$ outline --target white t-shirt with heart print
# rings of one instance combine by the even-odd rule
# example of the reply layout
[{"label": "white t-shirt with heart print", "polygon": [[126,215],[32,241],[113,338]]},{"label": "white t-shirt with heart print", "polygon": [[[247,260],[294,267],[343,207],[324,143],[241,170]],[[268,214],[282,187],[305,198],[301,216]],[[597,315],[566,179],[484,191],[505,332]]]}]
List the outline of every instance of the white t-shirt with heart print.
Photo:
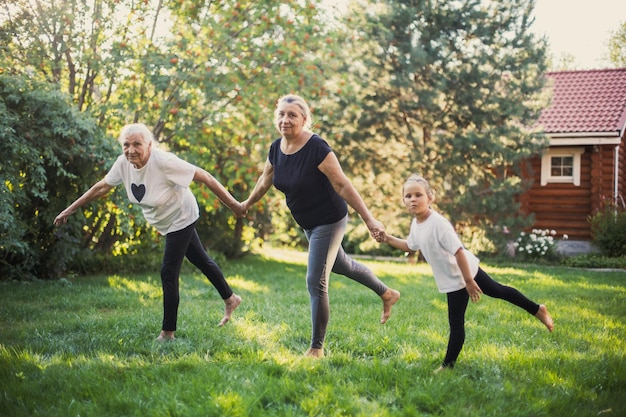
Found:
[{"label": "white t-shirt with heart print", "polygon": [[171,232],[181,230],[195,222],[199,217],[199,209],[195,197],[189,188],[197,167],[168,152],[152,147],[149,160],[142,168],[137,169],[128,161],[124,155],[120,155],[105,177],[105,182],[113,187],[124,183],[128,197],[131,202],[140,206],[148,223],[155,227],[160,234],[165,235]]}]

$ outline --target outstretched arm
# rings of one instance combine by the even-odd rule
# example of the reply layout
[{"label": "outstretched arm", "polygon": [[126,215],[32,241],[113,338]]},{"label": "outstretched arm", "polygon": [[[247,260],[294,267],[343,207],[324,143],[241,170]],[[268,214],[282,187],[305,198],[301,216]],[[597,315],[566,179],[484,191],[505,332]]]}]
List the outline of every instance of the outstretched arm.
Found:
[{"label": "outstretched arm", "polygon": [[75,213],[77,209],[88,203],[105,195],[114,187],[106,183],[104,179],[102,179],[91,187],[91,188],[64,210],[55,218],[54,225],[58,225],[66,223],[68,218],[71,214]]},{"label": "outstretched arm", "polygon": [[379,243],[386,243],[395,248],[401,250],[405,252],[411,252],[411,249],[409,248],[406,240],[390,235],[383,231],[379,233],[376,239]]},{"label": "outstretched arm", "polygon": [[273,177],[274,169],[272,164],[267,159],[263,171],[261,175],[258,179],[253,190],[248,198],[242,203],[244,211],[245,212],[265,195],[273,183]]},{"label": "outstretched arm", "polygon": [[384,225],[374,218],[361,197],[353,185],[344,173],[336,156],[333,152],[330,152],[318,167],[322,173],[324,173],[337,193],[358,213],[366,224],[372,236],[376,238],[377,234],[385,230]]},{"label": "outstretched arm", "polygon": [[237,217],[243,217],[244,211],[240,202],[234,198],[231,194],[217,179],[202,168],[197,168],[193,178],[194,181],[205,185],[228,207],[232,210]]}]

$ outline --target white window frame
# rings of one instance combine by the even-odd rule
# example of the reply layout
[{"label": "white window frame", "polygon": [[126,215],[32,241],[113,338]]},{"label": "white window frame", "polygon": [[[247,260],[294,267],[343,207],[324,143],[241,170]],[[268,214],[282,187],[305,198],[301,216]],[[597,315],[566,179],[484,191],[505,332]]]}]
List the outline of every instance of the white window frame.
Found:
[{"label": "white window frame", "polygon": [[[584,147],[569,148],[553,147],[548,150],[542,157],[541,166],[541,186],[545,186],[549,183],[572,183],[576,186],[580,186],[581,156],[585,151]],[[551,161],[552,157],[573,157],[573,176],[551,176]]]}]

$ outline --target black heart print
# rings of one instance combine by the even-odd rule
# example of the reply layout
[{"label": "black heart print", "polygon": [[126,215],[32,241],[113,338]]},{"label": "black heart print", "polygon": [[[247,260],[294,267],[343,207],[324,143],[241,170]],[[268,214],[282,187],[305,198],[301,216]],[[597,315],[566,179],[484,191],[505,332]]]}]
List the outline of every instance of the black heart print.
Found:
[{"label": "black heart print", "polygon": [[131,185],[131,190],[138,202],[142,202],[141,201],[145,195],[146,189],[144,184],[137,185],[133,183]]}]

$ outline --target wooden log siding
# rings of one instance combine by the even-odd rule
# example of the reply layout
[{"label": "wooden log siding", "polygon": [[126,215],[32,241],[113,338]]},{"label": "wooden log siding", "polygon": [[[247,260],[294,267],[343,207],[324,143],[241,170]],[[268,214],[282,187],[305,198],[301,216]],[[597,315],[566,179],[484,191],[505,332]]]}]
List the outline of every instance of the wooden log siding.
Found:
[{"label": "wooden log siding", "polygon": [[[618,183],[618,204],[623,204],[626,202],[626,138],[622,138],[622,143],[619,149],[619,153],[618,172],[620,181]],[[623,205],[622,208],[626,209]]]},{"label": "wooden log siding", "polygon": [[[612,202],[614,187],[614,145],[604,145],[600,146],[586,146],[585,151],[581,156],[581,163],[580,186],[569,183],[551,183],[541,186],[541,158],[537,157],[531,160],[533,184],[529,191],[520,198],[522,212],[527,213],[534,213],[535,219],[532,228],[555,230],[559,238],[565,233],[570,240],[592,240],[591,231],[589,221],[589,216],[595,213],[606,204]],[[624,167],[623,146],[620,150],[620,166]]]}]

